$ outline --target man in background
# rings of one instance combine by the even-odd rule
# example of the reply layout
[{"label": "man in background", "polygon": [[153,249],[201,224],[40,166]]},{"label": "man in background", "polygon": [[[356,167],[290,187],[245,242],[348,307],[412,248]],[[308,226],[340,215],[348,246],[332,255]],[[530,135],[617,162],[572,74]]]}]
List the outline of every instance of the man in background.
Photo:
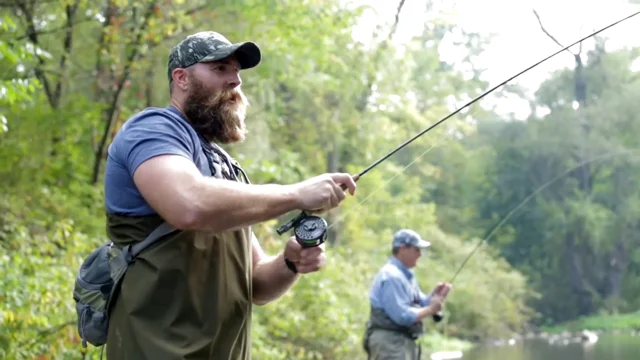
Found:
[{"label": "man in background", "polygon": [[370,293],[370,300],[371,312],[364,339],[364,347],[368,354],[370,360],[414,360],[420,358],[420,348],[416,341],[424,332],[423,320],[436,314],[441,311],[443,303],[451,288],[451,284],[441,283],[428,295],[422,292],[411,269],[415,267],[422,254],[422,250],[431,247],[430,242],[424,240],[414,230],[402,229],[395,233],[392,245],[392,257],[381,269],[374,278]]}]

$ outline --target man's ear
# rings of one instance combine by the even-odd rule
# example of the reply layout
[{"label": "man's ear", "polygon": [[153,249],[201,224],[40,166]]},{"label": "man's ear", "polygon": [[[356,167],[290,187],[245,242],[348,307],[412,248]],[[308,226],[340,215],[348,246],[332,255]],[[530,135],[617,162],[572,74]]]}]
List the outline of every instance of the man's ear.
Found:
[{"label": "man's ear", "polygon": [[188,89],[188,72],[186,69],[182,68],[177,68],[172,71],[172,75],[173,81],[177,87],[185,91]]}]

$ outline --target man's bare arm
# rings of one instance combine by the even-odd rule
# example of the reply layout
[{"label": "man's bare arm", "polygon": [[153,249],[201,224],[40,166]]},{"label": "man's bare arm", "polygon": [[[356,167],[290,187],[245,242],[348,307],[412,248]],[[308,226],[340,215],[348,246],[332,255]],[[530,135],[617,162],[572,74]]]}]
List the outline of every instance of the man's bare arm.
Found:
[{"label": "man's bare arm", "polygon": [[253,282],[253,303],[257,305],[264,305],[282,296],[295,282],[299,276],[291,271],[286,265],[284,261],[284,251],[276,256],[267,257],[256,238],[252,233]]},{"label": "man's bare arm", "polygon": [[217,232],[240,228],[276,217],[298,208],[299,204],[297,191],[292,185],[251,185],[203,176],[190,159],[175,155],[165,155],[152,158],[142,163],[134,173],[134,181],[141,194],[153,209],[170,224],[178,229],[205,230]]}]

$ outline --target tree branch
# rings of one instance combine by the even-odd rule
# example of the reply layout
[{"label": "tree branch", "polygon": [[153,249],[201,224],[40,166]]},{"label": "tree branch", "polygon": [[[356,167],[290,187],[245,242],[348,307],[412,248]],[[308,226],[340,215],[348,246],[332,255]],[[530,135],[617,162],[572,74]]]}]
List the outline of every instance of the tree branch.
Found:
[{"label": "tree branch", "polygon": [[[15,10],[20,9],[24,15],[25,27],[27,28],[28,38],[35,48],[40,48],[39,40],[34,23],[33,14],[27,6],[25,2],[19,1]],[[45,60],[36,53],[35,55],[38,61],[39,66],[35,66],[34,69],[36,76],[42,84],[49,102],[52,107],[55,108],[54,94],[53,93],[48,79],[44,73],[41,67],[45,65]],[[19,13],[15,11],[16,15],[21,18]]]},{"label": "tree branch", "polygon": [[[207,4],[203,4],[190,9],[185,11],[182,15],[191,15],[199,11],[206,9],[208,5]],[[149,41],[147,45],[151,48],[152,48],[169,39],[173,37],[170,35],[164,34],[160,40],[154,41]]]},{"label": "tree branch", "polygon": [[[405,3],[405,0],[400,0],[397,9],[394,22],[388,35],[386,40],[377,48],[374,57],[374,65],[376,68],[380,57],[384,50],[388,48],[389,44],[397,29],[399,22],[399,16]],[[369,76],[365,90],[361,97],[359,106],[356,107],[360,111],[364,111],[368,104],[372,91],[372,87],[375,81],[377,72],[375,68],[373,74]]]},{"label": "tree branch", "polygon": [[140,46],[142,42],[144,32],[148,26],[149,20],[153,14],[155,4],[151,3],[148,7],[143,19],[142,25],[137,29],[137,33],[135,38],[132,42],[128,44],[131,51],[128,57],[121,76],[118,82],[118,86],[114,94],[106,114],[104,127],[102,136],[100,140],[94,161],[94,167],[92,177],[92,184],[96,184],[99,178],[99,174],[106,143],[109,137],[110,131],[119,111],[119,104],[121,100],[121,95],[126,81],[129,77],[133,65],[137,60],[140,54]]},{"label": "tree branch", "polygon": [[[64,31],[68,29],[68,24],[58,27],[48,29],[44,30],[35,31],[35,35],[40,36],[38,35],[52,34],[60,31]],[[14,38],[13,41],[19,41],[27,39],[32,35],[31,31],[27,30],[23,35]],[[95,21],[98,22],[98,20],[94,18],[83,18],[85,19],[78,20],[74,22],[74,25],[78,25],[83,23]]]},{"label": "tree branch", "polygon": [[[5,7],[14,7],[25,4],[24,3],[24,1],[20,0],[16,0],[12,1],[0,1],[0,8]],[[50,4],[55,2],[59,2],[59,0],[38,0],[38,5],[46,4]]]},{"label": "tree branch", "polygon": [[107,27],[110,25],[115,14],[117,9],[115,5],[112,0],[108,0],[104,15],[105,19],[103,23],[103,27],[101,30],[97,48],[95,72],[95,85],[96,87],[95,100],[100,101],[100,98],[104,89],[101,81],[106,81],[107,84],[110,79],[104,79],[103,58],[103,53],[105,49],[107,37],[106,32]]},{"label": "tree branch", "polygon": [[[564,46],[553,36],[547,31],[543,25],[539,15],[535,9],[533,9],[533,12],[539,24],[542,31],[553,41],[562,48],[564,48]],[[568,49],[565,51],[567,51],[573,55],[575,56],[578,54],[575,54]],[[580,46],[583,45],[581,41]]]},{"label": "tree branch", "polygon": [[[112,72],[107,75],[107,69],[103,62],[103,53],[106,47],[106,34],[104,29],[99,40],[97,59],[95,70],[96,82],[96,100],[101,101],[106,89],[111,86],[114,82],[118,84],[113,97],[110,101],[110,105],[105,114],[106,123],[102,135],[98,144],[94,146],[95,157],[94,162],[94,169],[92,179],[92,183],[96,183],[99,177],[99,173],[105,146],[117,115],[121,95],[125,82],[129,78],[132,68],[133,63],[140,60],[141,56],[139,50],[143,42],[142,36],[148,25],[148,21],[154,12],[154,4],[150,4],[136,39],[128,47],[135,49],[128,58],[121,78],[115,82],[115,77]],[[117,10],[112,0],[109,0],[104,16],[105,16],[104,28],[108,27],[115,15]],[[147,46],[151,49],[171,37],[165,34],[160,40],[156,41],[151,40],[147,42]],[[208,4],[202,4],[194,7],[185,11],[185,15],[193,14],[206,8]]]},{"label": "tree branch", "polygon": [[61,72],[61,76],[58,79],[54,93],[54,99],[56,102],[56,107],[58,107],[60,103],[62,91],[62,81],[66,78],[67,72],[66,64],[72,48],[74,24],[73,20],[79,5],[79,0],[76,0],[74,4],[68,4],[65,8],[65,12],[67,17],[66,32],[63,44],[63,52],[60,59],[59,68]]},{"label": "tree branch", "polygon": [[[117,12],[117,8],[113,1],[114,0],[108,0],[103,14],[104,20],[97,46],[95,68],[93,73],[95,78],[94,87],[94,100],[97,102],[102,103],[103,98],[107,84],[112,83],[113,76],[109,69],[103,65],[103,54],[106,50],[107,46],[107,29],[110,25],[114,16]],[[94,154],[98,152],[98,148],[94,141],[95,136],[91,136],[91,144]],[[96,127],[92,125],[92,135],[95,135],[97,131]]]},{"label": "tree branch", "polygon": [[154,76],[156,72],[156,63],[155,58],[151,58],[151,62],[145,71],[146,75],[145,78],[149,80],[144,87],[144,95],[146,102],[146,107],[153,107],[154,90],[153,83]]}]

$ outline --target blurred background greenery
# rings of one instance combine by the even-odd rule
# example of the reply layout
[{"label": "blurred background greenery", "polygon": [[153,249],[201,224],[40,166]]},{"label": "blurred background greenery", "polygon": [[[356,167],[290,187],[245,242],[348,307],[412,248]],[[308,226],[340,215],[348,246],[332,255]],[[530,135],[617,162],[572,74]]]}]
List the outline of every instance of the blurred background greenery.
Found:
[{"label": "blurred background greenery", "polygon": [[[101,178],[106,150],[117,130],[129,116],[147,106],[166,106],[168,99],[166,65],[169,48],[187,33],[214,29],[233,41],[252,40],[262,46],[263,64],[243,74],[243,89],[250,101],[248,141],[228,148],[243,165],[254,183],[292,183],[330,170],[356,173],[405,140],[491,86],[477,60],[493,40],[492,34],[469,31],[458,25],[446,2],[433,0],[416,3],[428,17],[417,25],[419,30],[402,42],[394,41],[406,1],[391,2],[387,20],[370,25],[368,41],[355,40],[354,30],[362,31],[363,17],[376,9],[371,4],[340,1],[176,0],[63,0],[57,1],[5,0],[0,3],[0,275],[0,357],[10,359],[66,359],[97,358],[100,349],[82,350],[75,327],[75,313],[71,290],[78,265],[94,247],[106,241]],[[533,90],[517,85],[506,86],[413,143],[358,181],[358,194],[326,217],[331,226],[327,266],[322,272],[304,277],[286,296],[272,304],[254,309],[253,356],[257,359],[364,358],[361,341],[368,314],[368,288],[375,273],[389,257],[391,236],[399,228],[413,228],[434,244],[415,269],[424,291],[451,276],[470,251],[505,215],[543,185],[548,185],[504,222],[459,275],[447,303],[445,320],[439,324],[429,323],[423,351],[465,349],[473,342],[579,321],[589,316],[601,316],[590,327],[610,321],[623,327],[638,327],[639,321],[608,317],[613,313],[631,313],[640,308],[640,169],[637,161],[640,79],[638,69],[639,47],[610,48],[606,33],[561,56],[569,64],[550,73],[532,72],[540,84]],[[254,227],[267,252],[279,252],[286,238],[274,232],[283,217]],[[516,96],[530,112],[523,119],[501,111],[490,103],[511,103]],[[448,46],[458,53],[457,60],[445,60],[442,49]],[[538,36],[556,46],[541,30]]]}]

